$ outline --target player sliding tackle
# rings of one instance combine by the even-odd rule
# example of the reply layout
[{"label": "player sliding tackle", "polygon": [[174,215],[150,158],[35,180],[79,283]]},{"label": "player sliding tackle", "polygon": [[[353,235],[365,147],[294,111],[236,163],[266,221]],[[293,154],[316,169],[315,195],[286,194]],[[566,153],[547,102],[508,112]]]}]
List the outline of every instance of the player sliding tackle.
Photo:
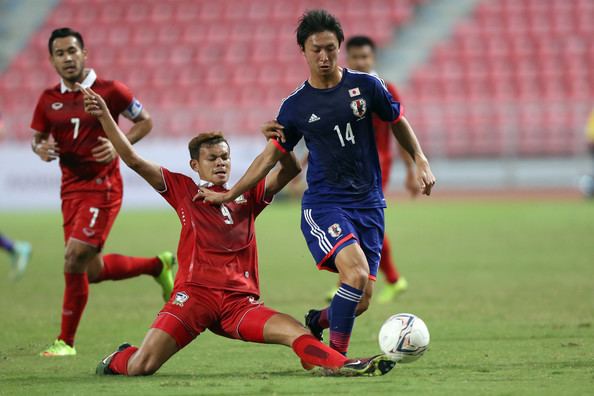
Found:
[{"label": "player sliding tackle", "polygon": [[297,40],[310,71],[309,79],[282,102],[277,120],[265,125],[263,133],[276,135],[280,140],[271,139],[243,176],[231,190],[222,192],[201,187],[199,195],[206,202],[219,204],[232,201],[255,186],[279,161],[283,162],[303,136],[309,152],[307,176],[308,189],[303,195],[301,229],[310,250],[319,268],[339,273],[340,286],[328,308],[320,311],[312,310],[306,315],[306,324],[315,336],[321,339],[323,330],[330,327],[330,347],[346,355],[356,315],[368,309],[379,264],[384,236],[384,209],[386,205],[381,186],[381,174],[373,130],[371,113],[375,113],[384,121],[391,122],[394,136],[415,161],[419,184],[423,193],[429,195],[435,181],[428,162],[410,125],[403,116],[400,104],[394,100],[380,79],[369,74],[356,72],[338,67],[338,54],[344,35],[337,19],[324,10],[312,10],[303,15],[297,28]]},{"label": "player sliding tackle", "polygon": [[[166,361],[206,329],[225,337],[253,342],[285,345],[291,347],[301,360],[304,368],[322,367],[335,374],[376,376],[385,374],[396,365],[387,356],[381,355],[366,359],[350,360],[317,340],[311,333],[292,317],[269,308],[259,301],[259,288],[254,220],[276,193],[301,171],[294,155],[286,155],[280,161],[280,166],[232,202],[214,205],[193,199],[199,188],[190,177],[170,171],[141,157],[134,149],[113,119],[103,99],[89,88],[79,87],[85,96],[85,110],[98,118],[107,136],[124,162],[148,182],[176,211],[182,224],[178,253],[179,269],[171,299],[166,303],[149,330],[140,348],[124,344],[98,364],[97,374],[148,375],[155,373]],[[200,134],[189,142],[190,168],[200,176],[202,185],[209,186],[216,191],[226,191],[224,186],[229,177],[231,164],[229,145],[220,132]]]}]

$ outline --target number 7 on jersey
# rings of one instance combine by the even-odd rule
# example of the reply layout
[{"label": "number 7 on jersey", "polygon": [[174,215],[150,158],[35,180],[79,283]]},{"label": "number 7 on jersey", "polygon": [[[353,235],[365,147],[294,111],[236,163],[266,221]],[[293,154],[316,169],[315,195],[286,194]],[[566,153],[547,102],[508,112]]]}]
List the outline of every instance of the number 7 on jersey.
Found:
[{"label": "number 7 on jersey", "polygon": [[70,119],[71,123],[74,124],[74,130],[73,139],[75,140],[77,138],[79,130],[80,122],[80,118],[77,118],[75,117]]}]

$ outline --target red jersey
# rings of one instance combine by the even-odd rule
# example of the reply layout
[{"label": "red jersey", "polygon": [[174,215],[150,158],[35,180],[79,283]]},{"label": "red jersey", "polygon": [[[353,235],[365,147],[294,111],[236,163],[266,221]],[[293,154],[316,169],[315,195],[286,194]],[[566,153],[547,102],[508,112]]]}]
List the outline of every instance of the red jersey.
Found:
[{"label": "red jersey", "polygon": [[[388,176],[390,171],[394,155],[394,141],[390,122],[386,122],[380,119],[377,115],[373,114],[373,128],[375,132],[375,138],[379,156],[381,170],[383,175]],[[394,100],[400,102],[399,96],[394,86],[390,83],[386,83],[387,88]],[[383,177],[384,180],[387,180],[387,177]]]},{"label": "red jersey", "polygon": [[[61,197],[65,198],[80,193],[115,193],[114,198],[122,196],[122,181],[119,169],[119,158],[105,164],[97,162],[90,151],[101,143],[97,138],[106,136],[98,119],[84,111],[83,94],[79,91],[71,91],[62,83],[44,91],[38,101],[31,124],[33,130],[53,136],[59,149],[59,159],[62,174]],[[91,88],[104,98],[116,123],[120,114],[132,119],[136,118],[142,110],[142,106],[133,96],[130,90],[121,82],[98,79],[94,71],[91,70],[81,85]]]},{"label": "red jersey", "polygon": [[[244,292],[259,296],[258,258],[254,224],[255,219],[268,203],[265,198],[265,180],[260,181],[256,186],[233,201],[222,205],[211,205],[200,200],[192,201],[193,196],[198,192],[198,187],[190,177],[161,168],[166,189],[160,193],[176,211],[181,222],[182,226],[177,253],[179,267],[175,281],[175,287],[185,283],[191,283],[210,288]],[[214,191],[223,191],[224,187],[213,187]]]}]

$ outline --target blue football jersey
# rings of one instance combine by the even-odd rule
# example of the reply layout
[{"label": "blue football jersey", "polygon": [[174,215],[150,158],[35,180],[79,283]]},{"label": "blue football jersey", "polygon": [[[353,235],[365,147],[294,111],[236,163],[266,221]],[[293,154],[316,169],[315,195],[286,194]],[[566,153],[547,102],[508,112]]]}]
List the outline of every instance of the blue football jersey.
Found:
[{"label": "blue football jersey", "polygon": [[302,203],[303,207],[312,208],[329,207],[362,208],[386,207],[381,185],[381,173],[372,123],[372,113],[376,113],[383,121],[395,121],[401,116],[401,105],[393,99],[382,80],[369,74],[343,69],[342,79],[337,86],[327,89],[315,89],[307,81],[282,102],[277,119],[285,128],[286,143],[279,143],[286,151],[291,151],[303,136],[309,152],[307,175],[308,188],[303,197]]}]

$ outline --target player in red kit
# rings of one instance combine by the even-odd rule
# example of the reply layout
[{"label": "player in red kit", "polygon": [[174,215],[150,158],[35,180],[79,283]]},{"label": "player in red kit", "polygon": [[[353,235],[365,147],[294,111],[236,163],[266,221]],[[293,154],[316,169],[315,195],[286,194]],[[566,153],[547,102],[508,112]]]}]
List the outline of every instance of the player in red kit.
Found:
[{"label": "player in red kit", "polygon": [[[386,374],[396,364],[383,354],[367,359],[350,360],[319,341],[295,319],[265,306],[259,299],[258,260],[254,222],[256,218],[272,199],[301,169],[293,154],[285,156],[279,166],[253,188],[227,204],[213,205],[204,202],[199,195],[199,186],[188,176],[172,172],[139,156],[118,127],[101,96],[89,89],[85,89],[85,110],[98,117],[109,138],[125,163],[147,181],[176,211],[182,226],[178,248],[179,270],[176,275],[174,292],[153,323],[140,348],[124,344],[100,362],[95,373],[101,375],[149,375],[154,373],[172,356],[207,329],[221,336],[251,342],[279,344],[291,347],[301,360],[304,368],[322,367],[332,374],[376,376]],[[229,177],[231,164],[229,144],[220,132],[200,134],[189,142],[190,166],[201,177],[201,185],[208,186],[216,191],[224,191]]]},{"label": "player in red kit", "polygon": [[116,121],[120,114],[135,123],[126,136],[132,144],[143,138],[152,129],[152,122],[148,113],[125,85],[119,82],[100,79],[92,69],[84,68],[87,55],[82,36],[69,28],[53,30],[48,43],[51,63],[61,78],[61,83],[43,91],[36,107],[31,126],[34,131],[33,150],[43,161],[49,162],[59,158],[62,175],[61,195],[65,246],[65,263],[64,267],[65,287],[60,334],[53,344],[41,353],[42,356],[66,356],[75,355],[74,340],[76,331],[88,298],[88,283],[96,283],[106,280],[119,280],[144,274],[153,276],[161,286],[164,300],[168,299],[172,290],[174,257],[170,252],[164,252],[155,257],[145,258],[124,256],[115,254],[101,255],[101,251],[121,205],[123,189],[117,154],[96,118],[84,113],[83,95],[75,84],[93,88],[105,96],[111,107],[113,117]]}]

